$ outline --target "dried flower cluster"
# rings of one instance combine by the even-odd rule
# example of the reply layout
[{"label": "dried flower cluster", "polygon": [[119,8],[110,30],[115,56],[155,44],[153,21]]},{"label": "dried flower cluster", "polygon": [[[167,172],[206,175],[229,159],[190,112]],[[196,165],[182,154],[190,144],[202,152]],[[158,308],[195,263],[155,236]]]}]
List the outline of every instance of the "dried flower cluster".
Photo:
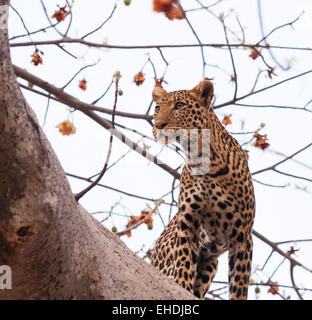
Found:
[{"label": "dried flower cluster", "polygon": [[253,144],[254,146],[259,148],[263,150],[264,150],[270,146],[270,145],[267,141],[268,139],[266,134],[262,135],[258,133],[258,131],[257,130],[254,134],[254,138],[256,138],[256,140],[254,144]]},{"label": "dried flower cluster", "polygon": [[64,121],[55,127],[59,129],[59,131],[64,135],[70,135],[75,133],[76,131],[76,129],[72,122],[71,122],[68,120],[64,120]]},{"label": "dried flower cluster", "polygon": [[184,19],[184,16],[182,11],[175,5],[175,1],[173,0],[154,0],[153,3],[153,10],[157,12],[163,12],[169,20],[180,19]]},{"label": "dried flower cluster", "polygon": [[64,21],[66,17],[68,14],[68,12],[64,9],[67,7],[63,7],[58,10],[56,11],[55,12],[52,16],[52,18],[54,18],[59,22]]}]

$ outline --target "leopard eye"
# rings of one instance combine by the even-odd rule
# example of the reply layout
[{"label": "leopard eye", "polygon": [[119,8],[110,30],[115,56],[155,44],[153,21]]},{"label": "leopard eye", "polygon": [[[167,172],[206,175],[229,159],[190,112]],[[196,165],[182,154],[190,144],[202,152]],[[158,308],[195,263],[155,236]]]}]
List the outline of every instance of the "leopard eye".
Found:
[{"label": "leopard eye", "polygon": [[157,113],[160,109],[160,106],[157,105],[155,108],[155,110]]},{"label": "leopard eye", "polygon": [[177,102],[174,107],[176,109],[178,109],[184,106],[185,105],[181,102]]}]

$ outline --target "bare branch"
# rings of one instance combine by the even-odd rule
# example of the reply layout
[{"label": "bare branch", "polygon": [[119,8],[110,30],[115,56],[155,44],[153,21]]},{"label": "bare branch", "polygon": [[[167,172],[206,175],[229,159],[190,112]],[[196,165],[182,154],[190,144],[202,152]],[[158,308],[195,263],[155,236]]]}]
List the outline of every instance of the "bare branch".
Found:
[{"label": "bare branch", "polygon": [[[312,143],[309,143],[309,144],[299,150],[282,160],[278,162],[273,165],[257,171],[253,172],[252,175],[255,175],[269,170],[273,170],[277,171],[276,168],[278,166],[292,158],[296,155],[302,152],[312,146]],[[307,181],[312,181],[312,180],[307,179],[309,180]]]},{"label": "bare branch", "polygon": [[117,5],[115,4],[112,11],[107,19],[98,27],[92,31],[88,32],[88,33],[81,37],[81,39],[84,39],[94,33],[101,29],[112,17],[117,7]]},{"label": "bare branch", "polygon": [[295,266],[297,266],[296,265],[301,267],[307,271],[311,273],[312,273],[312,270],[306,267],[302,264],[280,249],[277,244],[271,241],[265,237],[261,234],[254,230],[251,232],[258,238],[266,243],[271,246],[272,250],[277,252],[281,255],[287,259]]},{"label": "bare branch", "polygon": [[[52,45],[56,45],[60,44],[65,43],[81,44],[90,47],[100,48],[115,49],[138,49],[136,50],[146,49],[181,48],[191,48],[202,47],[221,48],[226,49],[230,46],[232,49],[257,48],[262,48],[266,49],[269,47],[265,45],[245,44],[240,44],[234,43],[230,44],[222,43],[206,43],[184,44],[167,44],[145,45],[114,45],[103,43],[97,43],[84,40],[80,38],[76,39],[68,37],[65,38],[42,41],[23,42],[15,43],[11,43],[10,47],[41,46]],[[312,51],[312,47],[296,47],[284,46],[270,45],[270,48],[274,49],[289,50]]]},{"label": "bare branch", "polygon": [[[108,163],[111,155],[113,139],[113,132],[111,131],[109,143],[109,146],[106,159],[104,166],[102,170],[94,182],[93,182],[86,188],[77,194],[75,195],[76,201],[78,201],[88,192],[101,180],[105,173],[107,169]],[[115,78],[115,99],[113,109],[111,126],[113,130],[115,127],[115,111],[117,106],[118,94],[118,90],[119,90],[118,86],[120,77],[120,73],[118,71],[118,75],[116,71]]]},{"label": "bare branch", "polygon": [[[89,117],[108,130],[113,129],[111,123],[90,110],[89,105],[66,93],[62,90],[43,80],[27,72],[27,71],[16,66],[14,68],[16,75],[23,78],[28,81],[49,92],[61,100],[66,104],[82,112]],[[170,174],[178,179],[180,178],[180,174],[175,170],[155,157],[146,150],[140,147],[140,146],[129,139],[122,133],[119,130],[115,129],[112,131],[117,138],[134,150],[144,157],[145,157],[166,171]]]}]

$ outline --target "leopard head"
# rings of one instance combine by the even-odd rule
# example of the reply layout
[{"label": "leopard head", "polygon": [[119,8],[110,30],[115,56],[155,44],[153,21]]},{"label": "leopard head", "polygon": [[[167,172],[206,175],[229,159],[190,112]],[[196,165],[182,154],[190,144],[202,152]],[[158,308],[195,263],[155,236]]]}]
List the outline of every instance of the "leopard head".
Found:
[{"label": "leopard head", "polygon": [[[180,90],[167,93],[162,87],[155,87],[152,94],[153,99],[156,104],[154,115],[154,119],[153,134],[155,139],[165,144],[172,143],[168,137],[177,132],[186,132],[190,129],[202,129],[206,127],[207,112],[213,96],[213,85],[210,81],[205,79],[198,84],[197,86],[190,90]],[[178,137],[174,138],[179,142]],[[165,136],[165,139],[159,139]]]}]

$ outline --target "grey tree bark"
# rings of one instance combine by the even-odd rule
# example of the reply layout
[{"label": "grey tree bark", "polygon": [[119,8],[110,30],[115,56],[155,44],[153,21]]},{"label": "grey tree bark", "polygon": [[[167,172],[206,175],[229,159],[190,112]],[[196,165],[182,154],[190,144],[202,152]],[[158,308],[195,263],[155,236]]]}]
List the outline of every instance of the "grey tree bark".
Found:
[{"label": "grey tree bark", "polygon": [[[192,295],[159,273],[129,250],[118,237],[105,228],[75,201],[65,174],[57,158],[39,125],[35,115],[24,98],[16,80],[10,56],[7,30],[0,30],[0,265],[9,265],[12,270],[12,289],[0,289],[0,299],[194,299]],[[0,0],[0,5],[9,5],[9,0]]]}]

